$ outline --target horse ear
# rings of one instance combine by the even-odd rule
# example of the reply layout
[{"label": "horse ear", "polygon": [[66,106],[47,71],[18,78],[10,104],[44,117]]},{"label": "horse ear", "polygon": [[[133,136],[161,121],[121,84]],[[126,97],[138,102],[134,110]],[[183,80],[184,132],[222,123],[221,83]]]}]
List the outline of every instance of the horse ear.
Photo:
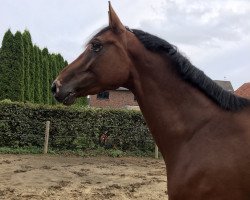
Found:
[{"label": "horse ear", "polygon": [[117,33],[121,33],[125,31],[126,29],[122,23],[121,22],[119,18],[115,12],[111,5],[111,2],[109,0],[109,24],[110,28],[114,31],[113,32]]}]

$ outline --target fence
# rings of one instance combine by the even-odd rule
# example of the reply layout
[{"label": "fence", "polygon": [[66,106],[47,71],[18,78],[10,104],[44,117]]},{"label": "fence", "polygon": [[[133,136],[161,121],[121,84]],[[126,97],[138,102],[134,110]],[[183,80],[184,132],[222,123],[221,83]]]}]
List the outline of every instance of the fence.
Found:
[{"label": "fence", "polygon": [[[49,137],[50,123],[51,125],[50,121],[46,121],[45,135],[44,144],[44,154],[47,154],[48,151]],[[158,159],[159,157],[159,152],[158,147],[155,143],[155,158]]]},{"label": "fence", "polygon": [[86,109],[78,110],[62,107],[49,107],[17,103],[4,102],[0,102],[0,147],[18,147],[33,146],[43,148],[44,144],[44,139],[45,121],[51,121],[50,134],[48,138],[48,148],[62,150],[84,150],[99,148],[99,140],[100,134],[107,132],[117,150],[126,151],[133,151],[152,152],[157,149],[155,146],[151,135],[140,112],[124,110]]}]

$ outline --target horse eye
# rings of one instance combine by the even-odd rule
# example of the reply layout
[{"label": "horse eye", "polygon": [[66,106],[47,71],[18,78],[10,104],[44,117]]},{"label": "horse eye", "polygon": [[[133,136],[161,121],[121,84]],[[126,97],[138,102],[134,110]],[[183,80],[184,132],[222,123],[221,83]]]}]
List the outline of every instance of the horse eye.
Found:
[{"label": "horse eye", "polygon": [[91,50],[95,52],[97,52],[101,51],[102,47],[103,48],[102,44],[98,43],[92,43],[92,45]]}]

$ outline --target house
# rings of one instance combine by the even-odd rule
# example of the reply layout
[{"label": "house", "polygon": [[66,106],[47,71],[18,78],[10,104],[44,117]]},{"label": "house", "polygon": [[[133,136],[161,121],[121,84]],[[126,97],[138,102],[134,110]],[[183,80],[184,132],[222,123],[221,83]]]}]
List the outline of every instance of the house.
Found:
[{"label": "house", "polygon": [[[89,104],[91,107],[106,108],[122,108],[135,110],[139,110],[139,107],[135,97],[132,92],[125,88],[121,87],[116,90],[111,90],[100,93],[96,95],[90,95],[89,98]],[[230,81],[225,81],[215,80],[216,83],[226,90],[232,92],[234,91],[232,85]]]},{"label": "house", "polygon": [[215,80],[213,81],[216,83],[223,88],[223,89],[233,93],[234,91],[233,87],[230,81]]},{"label": "house", "polygon": [[235,94],[242,97],[247,98],[249,98],[250,100],[250,82],[246,83],[245,83],[235,91]]},{"label": "house", "polygon": [[96,95],[90,95],[89,98],[89,104],[91,107],[108,108],[122,108],[131,109],[133,108],[138,109],[139,107],[135,97],[133,93],[127,89],[122,87],[119,88],[115,90],[111,90],[102,92]]}]

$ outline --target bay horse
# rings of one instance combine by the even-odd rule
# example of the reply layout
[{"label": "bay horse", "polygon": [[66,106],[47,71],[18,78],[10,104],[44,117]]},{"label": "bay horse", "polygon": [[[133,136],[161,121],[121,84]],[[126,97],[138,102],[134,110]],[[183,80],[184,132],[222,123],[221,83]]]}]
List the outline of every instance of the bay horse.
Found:
[{"label": "bay horse", "polygon": [[72,105],[77,97],[96,94],[106,90],[113,90],[119,87],[126,87],[134,93],[150,131],[162,154],[167,167],[168,193],[170,200],[250,200],[250,100],[244,99],[224,90],[197,68],[172,45],[164,40],[141,30],[133,29],[124,26],[109,2],[109,25],[97,33],[88,43],[83,53],[74,61],[62,70],[52,85],[52,91],[56,99],[66,105]]}]

